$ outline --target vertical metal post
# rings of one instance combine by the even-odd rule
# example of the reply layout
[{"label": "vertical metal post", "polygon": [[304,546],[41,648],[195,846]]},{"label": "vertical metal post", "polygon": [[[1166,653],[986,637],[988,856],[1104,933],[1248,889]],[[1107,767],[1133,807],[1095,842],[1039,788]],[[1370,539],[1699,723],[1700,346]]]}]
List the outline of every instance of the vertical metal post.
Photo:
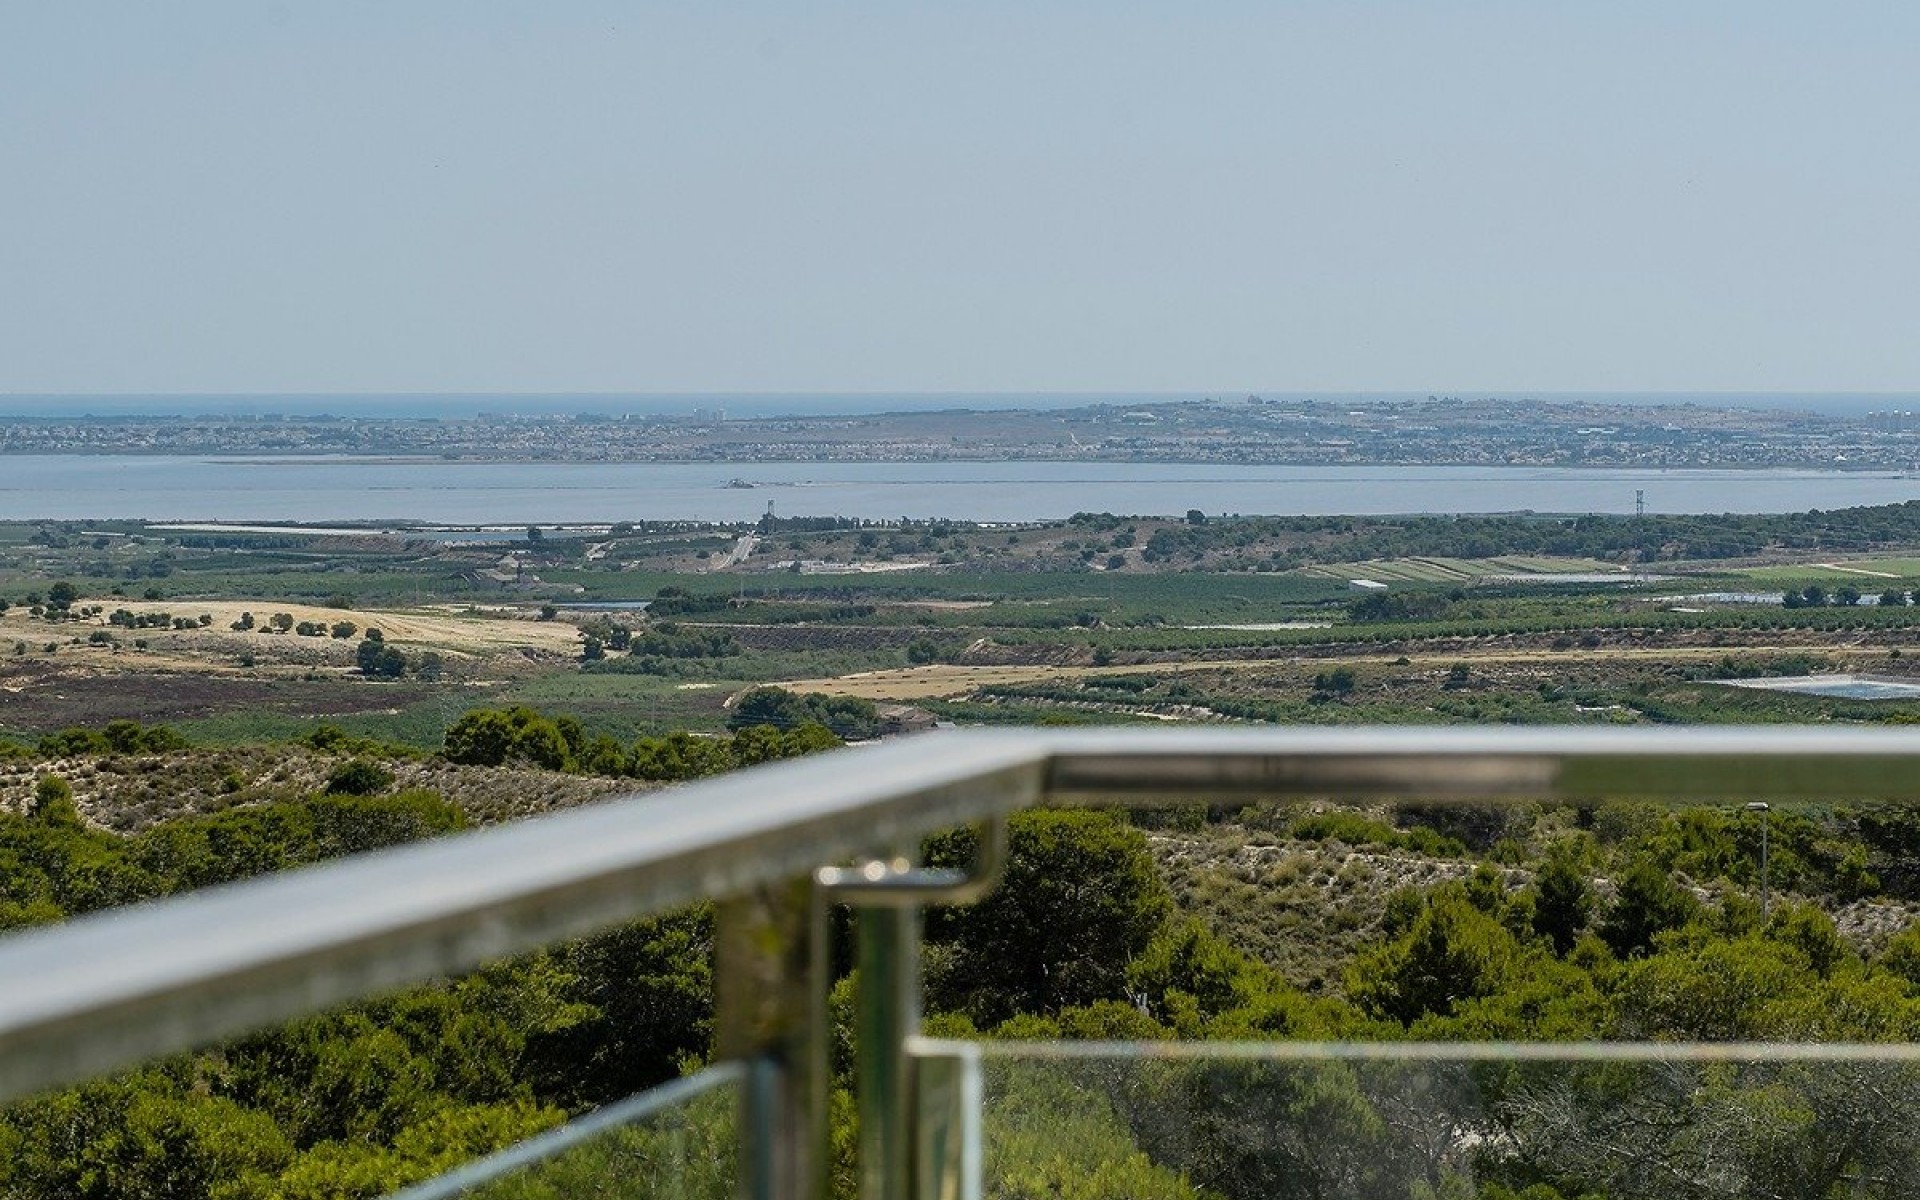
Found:
[{"label": "vertical metal post", "polygon": [[920,1016],[918,907],[865,908],[858,915],[856,959],[859,973],[856,994],[856,1079],[860,1200],[901,1200],[909,1195],[913,1101],[911,1063],[905,1052],[906,1039],[918,1034]]},{"label": "vertical metal post", "polygon": [[908,852],[849,868],[824,867],[814,876],[824,896],[844,900],[858,911],[856,930],[855,1060],[858,1133],[858,1179],[860,1200],[896,1200],[909,1196],[916,1179],[916,1119],[920,1111],[914,1060],[907,1054],[907,1041],[919,1034],[921,1002],[919,972],[921,906],[927,903],[970,903],[995,886],[1004,870],[1009,846],[1006,822],[995,820],[981,828],[971,871],[915,868]]},{"label": "vertical metal post", "polygon": [[743,1200],[818,1200],[825,1195],[827,1086],[824,940],[811,878],[763,888],[718,904],[716,915],[716,1056],[747,1061],[751,1067],[740,1110],[740,1195]]}]

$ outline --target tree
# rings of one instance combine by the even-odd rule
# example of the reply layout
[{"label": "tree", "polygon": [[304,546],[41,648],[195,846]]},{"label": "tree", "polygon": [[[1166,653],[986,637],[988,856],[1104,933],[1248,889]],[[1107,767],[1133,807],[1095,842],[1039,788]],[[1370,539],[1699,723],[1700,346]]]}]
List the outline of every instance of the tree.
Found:
[{"label": "tree", "polygon": [[734,702],[728,717],[728,727],[736,731],[756,725],[770,725],[787,730],[808,723],[823,725],[840,738],[849,741],[869,739],[878,734],[878,717],[872,702],[852,697],[830,696],[820,693],[796,694],[780,687],[762,686],[749,689]]},{"label": "tree", "polygon": [[48,590],[46,603],[48,607],[63,613],[70,609],[72,605],[79,597],[78,588],[66,581],[60,581],[53,584]]},{"label": "tree", "polygon": [[566,770],[570,764],[570,751],[566,738],[557,724],[529,707],[518,706],[505,710],[481,709],[468,712],[449,728],[445,737],[444,752],[449,761],[470,765],[499,766],[512,761],[524,761],[553,770]]},{"label": "tree", "polygon": [[[983,1025],[1000,1022],[1018,1013],[1056,1013],[1065,1008],[1125,997],[1127,969],[1168,921],[1172,902],[1147,850],[1144,835],[1111,813],[1078,810],[1025,812],[1010,818],[1010,852],[1003,883],[972,907],[937,910],[928,916],[930,991],[934,1006],[964,1012]],[[931,840],[926,860],[935,865],[961,867],[972,860],[978,842],[970,829]]]},{"label": "tree", "polygon": [[1356,685],[1356,675],[1350,667],[1342,666],[1315,676],[1313,685],[1316,691],[1331,696],[1344,696],[1353,692]]},{"label": "tree", "polygon": [[270,620],[271,627],[278,632],[285,633],[294,627],[295,621],[292,615],[284,612],[273,614]]},{"label": "tree", "polygon": [[66,779],[58,775],[48,774],[40,778],[36,785],[30,816],[43,825],[79,828],[84,824],[74,801],[72,787]]},{"label": "tree", "polygon": [[1651,947],[1656,934],[1683,926],[1695,915],[1699,906],[1694,896],[1677,885],[1668,872],[1649,859],[1642,858],[1628,872],[1620,884],[1618,896],[1601,923],[1600,936],[1622,958],[1644,953]]},{"label": "tree", "polygon": [[355,758],[334,768],[328,776],[325,791],[330,794],[369,796],[385,791],[395,783],[395,775],[382,765],[369,759]]},{"label": "tree", "polygon": [[1890,607],[1907,606],[1909,602],[1908,592],[1898,588],[1891,588],[1881,593],[1877,603],[1882,607]]},{"label": "tree", "polygon": [[1445,611],[1449,602],[1444,594],[1432,591],[1399,592],[1375,591],[1352,602],[1348,607],[1348,614],[1354,621],[1369,622],[1394,622],[1431,620],[1440,617]]},{"label": "tree", "polygon": [[606,1103],[673,1078],[678,1064],[698,1060],[710,1047],[712,1002],[712,909],[699,906],[625,925],[613,931],[556,948],[552,954],[565,986],[560,998],[576,1016],[528,1036],[526,1070],[542,1094],[555,1095],[575,1109]]},{"label": "tree", "polygon": [[794,693],[778,687],[763,686],[753,688],[742,694],[734,703],[728,719],[729,726],[736,729],[759,725],[771,725],[777,727],[790,727],[806,721],[806,711],[800,697]]},{"label": "tree", "polygon": [[1532,926],[1536,933],[1551,940],[1556,954],[1564,958],[1573,947],[1590,918],[1594,903],[1592,891],[1584,874],[1569,854],[1552,854],[1536,876]]},{"label": "tree", "polygon": [[1407,1024],[1427,1014],[1450,1015],[1459,1003],[1493,994],[1504,982],[1514,954],[1513,938],[1498,922],[1475,907],[1458,887],[1436,892],[1410,930],[1392,945],[1362,956],[1353,969],[1349,994],[1367,1011]]},{"label": "tree", "polygon": [[387,645],[381,640],[369,636],[359,644],[356,654],[356,664],[362,674],[370,678],[399,678],[406,671],[407,661],[405,655],[397,649]]},{"label": "tree", "polygon": [[162,725],[144,727],[132,720],[120,719],[108,722],[101,731],[100,737],[108,751],[119,754],[160,753],[185,749],[189,744],[186,739],[169,727]]}]

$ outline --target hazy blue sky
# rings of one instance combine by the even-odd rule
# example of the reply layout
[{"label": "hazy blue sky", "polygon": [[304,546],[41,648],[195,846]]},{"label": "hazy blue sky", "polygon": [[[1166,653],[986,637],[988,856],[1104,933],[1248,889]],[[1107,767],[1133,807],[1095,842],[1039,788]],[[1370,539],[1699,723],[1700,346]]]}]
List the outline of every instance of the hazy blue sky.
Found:
[{"label": "hazy blue sky", "polygon": [[1672,389],[1920,389],[1920,5],[1909,3],[1076,3],[938,3],[64,3],[0,0],[0,391]]}]

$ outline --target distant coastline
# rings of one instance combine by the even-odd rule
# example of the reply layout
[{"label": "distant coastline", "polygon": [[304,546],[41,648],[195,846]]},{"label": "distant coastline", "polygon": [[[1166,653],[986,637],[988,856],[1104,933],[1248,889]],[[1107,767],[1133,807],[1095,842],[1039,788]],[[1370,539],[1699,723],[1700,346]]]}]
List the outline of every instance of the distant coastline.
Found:
[{"label": "distant coastline", "polygon": [[682,414],[600,411],[541,415],[503,411],[468,417],[318,414],[43,416],[0,418],[0,455],[165,455],[292,462],[312,457],[385,462],[592,463],[1177,463],[1270,466],[1413,466],[1702,469],[1782,468],[1839,471],[1920,471],[1920,412],[1900,408],[1854,416],[1680,403],[1561,402],[1441,397],[1369,402],[1248,396],[1234,399],[1106,401],[1061,408],[945,408],[775,416],[750,415],[716,405]]},{"label": "distant coastline", "polygon": [[1322,390],[1231,388],[1211,391],[855,392],[590,392],[511,393],[465,392],[243,393],[64,393],[0,392],[0,419],[99,417],[226,417],[249,414],[429,419],[470,418],[486,413],[555,416],[594,412],[640,416],[686,416],[702,410],[723,409],[741,418],[878,414],[888,412],[1051,410],[1098,404],[1155,404],[1237,399],[1251,394],[1282,401],[1317,400],[1332,404],[1403,403],[1448,396],[1553,405],[1610,404],[1644,407],[1676,404],[1845,416],[1892,410],[1920,410],[1920,391],[1872,392],[1662,391],[1636,392],[1493,389]]}]

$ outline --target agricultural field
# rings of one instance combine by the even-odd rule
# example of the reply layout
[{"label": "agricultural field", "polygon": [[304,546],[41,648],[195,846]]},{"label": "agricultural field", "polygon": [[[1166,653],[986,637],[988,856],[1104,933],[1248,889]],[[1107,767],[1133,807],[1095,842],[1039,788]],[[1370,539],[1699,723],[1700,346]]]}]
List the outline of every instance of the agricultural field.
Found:
[{"label": "agricultural field", "polygon": [[1514,577],[1539,576],[1550,583],[1553,576],[1627,575],[1627,567],[1591,559],[1517,555],[1476,559],[1421,557],[1317,565],[1301,569],[1304,575],[1342,580],[1370,579],[1382,582],[1465,583]]},{"label": "agricultural field", "polygon": [[[1549,552],[1459,553],[1496,530],[1543,548],[1555,539],[1605,540],[1639,532],[1631,522],[1581,529],[1511,519],[1407,523],[1256,519],[1194,523],[1089,515],[1047,525],[991,528],[941,522],[891,529],[773,527],[748,540],[739,527],[637,526],[545,531],[539,539],[480,545],[358,533],[154,530],[132,522],[0,528],[0,729],[27,735],[121,718],[170,721],[222,745],[292,735],[316,720],[429,748],[471,706],[512,702],[577,713],[591,728],[621,737],[725,725],[733,698],[758,685],[929,708],[951,721],[1666,720],[1657,696],[1595,693],[1592,703],[1543,703],[1538,694],[1590,669],[1628,680],[1646,663],[1697,678],[1728,655],[1816,656],[1822,669],[1903,675],[1920,642],[1920,609],[1715,605],[1690,598],[1720,589],[1820,586],[1871,591],[1920,562],[1891,546],[1849,556],[1782,544],[1756,557],[1662,560],[1657,578],[1642,559]],[[1804,529],[1761,521],[1718,532],[1694,518],[1657,532],[1677,554],[1710,534],[1716,549],[1741,549],[1733,535],[1807,541]],[[1896,702],[1847,703],[1781,699],[1780,717],[1879,721],[1906,710]],[[1748,700],[1713,688],[1686,706],[1693,719],[1769,719]],[[919,562],[925,570],[848,574],[782,567],[787,553],[855,563]],[[1253,546],[1284,541],[1309,561],[1222,570]],[[1473,682],[1440,689],[1390,682],[1396,665],[1404,675],[1469,670]],[[1341,548],[1390,543],[1434,552],[1355,558]],[[1345,666],[1353,686],[1315,687],[1313,680]],[[1129,704],[1115,690],[1143,678],[1157,681]],[[1863,522],[1904,530],[1905,509]],[[1346,583],[1374,577],[1387,589],[1362,595]]]}]

